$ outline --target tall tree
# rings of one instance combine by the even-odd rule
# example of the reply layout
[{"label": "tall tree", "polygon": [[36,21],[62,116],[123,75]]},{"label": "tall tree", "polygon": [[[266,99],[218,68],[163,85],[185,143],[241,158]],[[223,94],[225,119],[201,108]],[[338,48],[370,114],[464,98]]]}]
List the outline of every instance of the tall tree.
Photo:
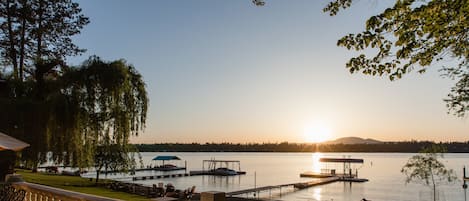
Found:
[{"label": "tall tree", "polygon": [[46,161],[49,154],[55,162],[73,166],[84,167],[92,166],[96,148],[103,145],[103,139],[109,139],[107,143],[127,147],[130,135],[136,135],[144,128],[148,103],[145,85],[141,76],[134,67],[121,60],[109,62],[103,61],[97,57],[92,57],[79,67],[66,66],[65,57],[79,54],[84,51],[74,44],[71,37],[79,33],[89,21],[81,12],[79,5],[71,0],[1,0],[0,5],[0,99],[0,130],[30,143],[31,147],[24,151],[23,156],[29,166],[35,167],[40,162]]},{"label": "tall tree", "polygon": [[[34,76],[36,66],[35,63],[41,60],[51,60],[64,61],[66,56],[73,56],[85,51],[73,44],[71,37],[79,33],[84,26],[89,23],[88,18],[81,14],[81,9],[78,4],[68,0],[4,0],[0,2],[0,52],[2,56],[2,67],[8,69],[12,69],[11,76],[15,79],[23,80],[29,76]],[[54,69],[42,69],[42,71],[48,72]],[[60,66],[47,66],[55,68]]]},{"label": "tall tree", "polygon": [[[0,106],[3,110],[0,114],[0,129],[31,144],[31,147],[23,151],[24,159],[30,162],[30,166],[36,166],[38,162],[46,161],[48,152],[55,162],[78,167],[87,167],[92,166],[96,147],[108,144],[116,144],[125,148],[129,143],[129,136],[138,134],[145,126],[148,101],[144,82],[141,76],[134,67],[121,60],[106,62],[96,57],[92,57],[79,67],[65,68],[62,75],[54,77],[45,77],[39,81],[34,80],[20,81],[8,81],[0,99]],[[56,65],[56,62],[43,62],[36,65]],[[21,96],[14,95],[19,88],[23,88]],[[39,93],[42,98],[37,98]]]},{"label": "tall tree", "polygon": [[[346,65],[351,73],[361,72],[366,75],[381,76],[388,76],[390,80],[395,80],[414,70],[423,74],[429,66],[438,65],[440,61],[447,58],[455,61],[453,66],[442,66],[441,70],[445,76],[457,80],[446,100],[448,108],[457,115],[464,116],[469,108],[469,0],[428,0],[424,1],[410,0],[397,0],[394,6],[386,9],[380,14],[370,17],[366,22],[366,29],[360,33],[346,35],[338,41],[337,45],[358,51],[369,48],[377,50],[377,54],[373,56],[362,54],[350,59]],[[332,16],[337,14],[342,9],[346,9],[352,5],[352,0],[334,0],[323,9]]]}]

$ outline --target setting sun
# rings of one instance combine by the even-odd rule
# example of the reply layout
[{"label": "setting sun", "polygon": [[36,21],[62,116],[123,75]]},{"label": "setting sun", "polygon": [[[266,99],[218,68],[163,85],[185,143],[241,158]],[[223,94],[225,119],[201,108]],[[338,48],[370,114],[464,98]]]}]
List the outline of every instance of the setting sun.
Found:
[{"label": "setting sun", "polygon": [[304,127],[304,131],[303,133],[304,137],[307,142],[318,143],[323,142],[329,140],[331,140],[332,131],[328,123],[322,122],[316,122],[311,124]]}]

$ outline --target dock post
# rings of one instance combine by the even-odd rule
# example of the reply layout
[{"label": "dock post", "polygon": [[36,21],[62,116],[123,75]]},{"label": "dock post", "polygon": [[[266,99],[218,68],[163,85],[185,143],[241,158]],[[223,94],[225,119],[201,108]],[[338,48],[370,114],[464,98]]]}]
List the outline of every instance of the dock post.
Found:
[{"label": "dock post", "polygon": [[466,201],[467,199],[466,191],[467,187],[466,181],[468,178],[466,177],[466,173],[465,166],[463,166],[463,186],[462,186],[464,190],[464,200]]},{"label": "dock post", "polygon": [[[256,170],[254,173],[254,188],[256,189],[257,188],[256,183],[256,178],[257,180],[256,175]],[[254,196],[256,199],[257,194],[258,196],[257,190]]]}]

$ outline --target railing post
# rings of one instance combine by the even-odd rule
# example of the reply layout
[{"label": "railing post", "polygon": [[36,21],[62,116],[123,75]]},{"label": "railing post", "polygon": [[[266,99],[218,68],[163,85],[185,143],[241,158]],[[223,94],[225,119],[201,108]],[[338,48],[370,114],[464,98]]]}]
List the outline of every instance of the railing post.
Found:
[{"label": "railing post", "polygon": [[115,199],[92,195],[70,191],[37,184],[28,183],[23,181],[22,180],[20,175],[15,175],[9,179],[10,183],[14,188],[26,191],[25,192],[25,201],[52,201],[52,200],[56,201],[60,200],[65,201],[120,201],[119,199]]}]

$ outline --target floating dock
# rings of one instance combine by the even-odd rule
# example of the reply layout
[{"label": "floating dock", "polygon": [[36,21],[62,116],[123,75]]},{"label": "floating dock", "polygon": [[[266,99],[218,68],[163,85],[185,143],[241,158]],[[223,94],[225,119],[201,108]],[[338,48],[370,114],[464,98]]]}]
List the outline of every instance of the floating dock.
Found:
[{"label": "floating dock", "polygon": [[[245,171],[241,171],[240,162],[239,160],[219,160],[211,159],[209,160],[203,160],[202,166],[202,170],[192,171],[190,171],[190,175],[207,175],[224,176],[228,176],[243,175],[247,173]],[[234,170],[236,165],[238,170]],[[232,169],[229,169],[230,163]],[[205,169],[206,165],[208,166],[208,169]]]},{"label": "floating dock", "polygon": [[[165,172],[170,171],[177,171],[186,170],[186,168],[184,167],[180,167],[169,169],[160,168],[156,167],[157,168],[152,167],[150,168],[140,168],[132,170],[129,170],[129,172],[133,172],[148,171],[161,171]],[[114,171],[100,171],[101,174],[120,173],[123,171],[117,170]]]},{"label": "floating dock", "polygon": [[335,174],[327,173],[319,173],[308,171],[303,173],[302,174],[301,172],[300,177],[319,178],[327,178],[331,177],[348,178],[357,178],[357,175],[355,174],[341,174],[333,173]]},{"label": "floating dock", "polygon": [[183,177],[187,176],[191,176],[190,174],[186,173],[182,173],[180,174],[175,174],[159,175],[143,176],[138,176],[132,177],[133,182],[134,181],[139,180],[150,180],[155,179],[168,178]]},{"label": "floating dock", "polygon": [[351,165],[356,164],[362,165],[365,161],[362,159],[346,158],[319,158],[318,162],[324,164],[327,168],[321,168],[319,172],[314,172],[310,171],[306,172],[300,174],[300,177],[323,178],[334,177],[353,179],[357,180],[367,180],[365,179],[358,179],[358,170],[360,167],[354,169]]},{"label": "floating dock", "polygon": [[[234,176],[232,175],[223,175],[213,171],[209,170],[202,170],[198,171],[190,171],[190,175],[192,176],[199,175],[207,175],[224,176]],[[243,175],[247,173],[244,171],[236,171],[237,175]]]}]

